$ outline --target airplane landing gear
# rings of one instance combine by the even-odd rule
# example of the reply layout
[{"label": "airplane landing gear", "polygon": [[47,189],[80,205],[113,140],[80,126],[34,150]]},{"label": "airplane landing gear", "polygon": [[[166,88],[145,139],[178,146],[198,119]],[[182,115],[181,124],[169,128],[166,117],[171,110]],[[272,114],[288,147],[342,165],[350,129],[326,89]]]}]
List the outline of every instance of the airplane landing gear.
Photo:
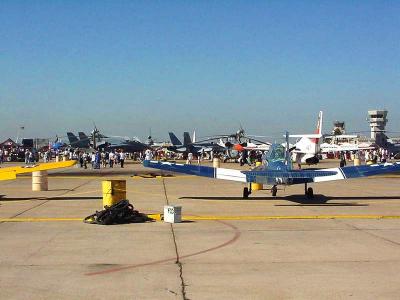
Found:
[{"label": "airplane landing gear", "polygon": [[313,189],[311,187],[307,188],[307,183],[305,183],[305,194],[308,199],[314,198]]},{"label": "airplane landing gear", "polygon": [[273,187],[271,189],[272,196],[275,197],[277,194],[277,190],[278,190],[276,185],[273,185]]},{"label": "airplane landing gear", "polygon": [[243,199],[248,199],[248,198],[252,191],[251,190],[251,184],[250,182],[249,187],[244,187],[243,192]]},{"label": "airplane landing gear", "polygon": [[249,194],[249,190],[248,187],[244,187],[243,192],[243,199],[248,199]]}]

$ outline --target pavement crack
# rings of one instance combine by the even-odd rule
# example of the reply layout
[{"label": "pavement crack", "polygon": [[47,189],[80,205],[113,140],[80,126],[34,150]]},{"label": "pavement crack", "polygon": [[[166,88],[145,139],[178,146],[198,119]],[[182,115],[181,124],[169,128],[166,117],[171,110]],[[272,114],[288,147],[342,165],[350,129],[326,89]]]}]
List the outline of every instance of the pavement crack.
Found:
[{"label": "pavement crack", "polygon": [[368,229],[364,229],[357,227],[357,226],[340,220],[342,223],[349,227],[354,229],[355,230],[362,232],[373,237],[387,242],[392,244],[393,245],[400,246],[400,243],[384,237],[378,235],[371,232],[372,231]]},{"label": "pavement crack", "polygon": [[[179,276],[181,284],[181,291],[182,299],[185,300],[189,300],[186,295],[186,286],[183,274],[183,266],[180,260],[180,257],[174,229],[173,224],[170,224],[171,234],[172,232],[172,237],[174,245],[176,258],[175,263],[178,267],[179,272]],[[168,205],[169,205],[169,201],[168,197],[164,178],[163,177],[162,181],[164,192],[166,203]]]},{"label": "pavement crack", "polygon": [[176,240],[175,232],[172,224],[170,224],[175,250],[176,255],[176,259],[175,263],[178,267],[179,271],[179,276],[181,283],[181,291],[182,299],[184,300],[188,300],[190,299],[186,297],[186,286],[183,274],[183,266],[180,260],[179,251],[178,253],[178,248]]}]

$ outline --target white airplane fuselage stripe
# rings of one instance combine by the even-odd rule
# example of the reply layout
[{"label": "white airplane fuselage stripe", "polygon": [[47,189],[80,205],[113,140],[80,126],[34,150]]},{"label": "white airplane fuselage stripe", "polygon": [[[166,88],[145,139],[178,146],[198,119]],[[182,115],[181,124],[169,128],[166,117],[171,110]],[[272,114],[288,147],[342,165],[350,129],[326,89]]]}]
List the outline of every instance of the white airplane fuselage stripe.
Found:
[{"label": "white airplane fuselage stripe", "polygon": [[216,168],[215,171],[215,178],[220,179],[229,180],[233,181],[246,182],[246,175],[244,174],[239,170],[230,169],[220,168]]},{"label": "white airplane fuselage stripe", "polygon": [[337,172],[337,174],[329,176],[326,176],[314,177],[313,181],[316,182],[323,182],[328,181],[341,180],[345,179],[345,177],[342,172],[340,168],[331,168],[327,169],[321,169],[321,171],[333,171]]}]

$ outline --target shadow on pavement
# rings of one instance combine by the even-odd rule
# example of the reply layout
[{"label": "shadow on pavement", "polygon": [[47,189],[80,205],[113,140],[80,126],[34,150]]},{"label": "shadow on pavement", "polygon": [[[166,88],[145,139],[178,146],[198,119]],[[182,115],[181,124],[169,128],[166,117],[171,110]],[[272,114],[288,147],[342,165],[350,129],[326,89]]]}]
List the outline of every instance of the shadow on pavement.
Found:
[{"label": "shadow on pavement", "polygon": [[214,196],[204,196],[182,197],[178,198],[181,199],[204,200],[229,200],[233,201],[238,200],[250,201],[273,200],[284,200],[296,203],[298,204],[275,204],[275,206],[298,206],[302,205],[309,206],[368,206],[370,204],[350,202],[352,203],[332,202],[327,201],[334,200],[341,200],[339,201],[348,200],[389,200],[400,200],[400,196],[357,196],[339,197],[320,195],[321,194],[315,195],[313,199],[308,199],[304,194],[300,194],[296,195],[292,195],[279,197],[254,197],[250,196],[249,199],[244,199],[241,197],[230,197],[222,196],[224,197]]}]

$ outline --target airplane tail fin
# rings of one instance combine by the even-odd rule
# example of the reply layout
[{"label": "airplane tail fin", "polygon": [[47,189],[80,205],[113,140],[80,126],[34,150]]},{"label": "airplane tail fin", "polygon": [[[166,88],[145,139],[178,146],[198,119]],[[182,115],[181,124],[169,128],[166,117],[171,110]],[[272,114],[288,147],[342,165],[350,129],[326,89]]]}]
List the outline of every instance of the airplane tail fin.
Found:
[{"label": "airplane tail fin", "polygon": [[[322,136],[322,126],[323,116],[323,112],[321,111],[320,110],[317,123],[317,127],[315,133]],[[315,144],[318,144],[319,142],[319,138],[315,138],[313,140],[312,138],[312,142]]]},{"label": "airplane tail fin", "polygon": [[184,145],[187,145],[192,144],[192,139],[191,141],[190,134],[188,132],[184,132]]},{"label": "airplane tail fin", "polygon": [[88,147],[90,146],[90,142],[89,142],[90,140],[88,136],[83,132],[78,132],[78,134],[80,141],[81,144]]},{"label": "airplane tail fin", "polygon": [[319,151],[319,144],[322,137],[322,130],[323,112],[321,111],[320,110],[317,123],[317,127],[314,134],[289,135],[291,136],[289,137],[294,137],[301,138],[296,144],[296,149],[298,152],[312,154],[312,155],[316,155]]},{"label": "airplane tail fin", "polygon": [[317,127],[315,133],[320,134],[322,134],[322,128],[323,116],[323,112],[321,111],[320,110],[317,123]]},{"label": "airplane tail fin", "polygon": [[78,138],[71,132],[67,132],[67,136],[69,141],[71,145],[73,145],[79,142]]},{"label": "airplane tail fin", "polygon": [[169,135],[172,145],[177,146],[182,145],[181,141],[179,140],[173,132],[169,132]]}]

